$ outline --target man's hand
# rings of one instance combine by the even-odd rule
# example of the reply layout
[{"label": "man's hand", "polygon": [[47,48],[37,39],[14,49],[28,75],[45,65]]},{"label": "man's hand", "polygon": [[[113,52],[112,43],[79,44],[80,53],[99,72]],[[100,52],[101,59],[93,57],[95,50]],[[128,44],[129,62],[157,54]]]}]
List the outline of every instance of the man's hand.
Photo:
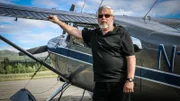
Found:
[{"label": "man's hand", "polygon": [[48,20],[52,22],[57,24],[60,20],[58,18],[56,15],[50,15],[48,18]]},{"label": "man's hand", "polygon": [[134,92],[134,82],[131,82],[127,80],[125,84],[124,85],[123,91],[126,93],[130,93]]}]

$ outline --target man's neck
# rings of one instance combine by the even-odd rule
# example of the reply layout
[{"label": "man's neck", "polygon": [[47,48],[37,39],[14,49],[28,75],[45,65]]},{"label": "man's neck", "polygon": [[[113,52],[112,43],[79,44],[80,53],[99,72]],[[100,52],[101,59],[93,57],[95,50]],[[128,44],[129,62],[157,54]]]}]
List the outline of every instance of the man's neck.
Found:
[{"label": "man's neck", "polygon": [[103,35],[104,35],[109,32],[112,31],[113,31],[114,27],[114,26],[111,27],[106,29],[102,29],[102,31]]}]

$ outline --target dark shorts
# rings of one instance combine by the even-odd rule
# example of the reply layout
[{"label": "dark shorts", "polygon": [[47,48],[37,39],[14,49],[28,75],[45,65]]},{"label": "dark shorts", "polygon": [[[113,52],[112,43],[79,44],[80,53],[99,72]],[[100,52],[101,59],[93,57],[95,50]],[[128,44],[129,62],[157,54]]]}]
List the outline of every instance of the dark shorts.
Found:
[{"label": "dark shorts", "polygon": [[130,96],[130,94],[128,93],[124,93],[123,90],[124,83],[118,82],[96,82],[94,90],[93,99],[93,101],[131,101]]}]

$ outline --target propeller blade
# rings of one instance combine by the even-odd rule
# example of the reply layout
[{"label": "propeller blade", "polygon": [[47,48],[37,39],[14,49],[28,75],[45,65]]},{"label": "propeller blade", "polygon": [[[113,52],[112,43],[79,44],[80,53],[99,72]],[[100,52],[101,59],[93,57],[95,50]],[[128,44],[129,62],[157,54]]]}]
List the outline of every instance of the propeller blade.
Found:
[{"label": "propeller blade", "polygon": [[[42,53],[47,51],[47,45],[42,46],[38,47],[37,47],[26,50],[32,54],[35,54]],[[19,56],[23,56],[24,54],[25,53],[19,52]]]}]

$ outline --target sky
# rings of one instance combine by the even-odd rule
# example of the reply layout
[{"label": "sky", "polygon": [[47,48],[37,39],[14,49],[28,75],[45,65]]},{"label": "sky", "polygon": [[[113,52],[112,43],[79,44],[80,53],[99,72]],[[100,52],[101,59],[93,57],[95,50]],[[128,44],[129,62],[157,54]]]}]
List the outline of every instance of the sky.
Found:
[{"label": "sky", "polygon": [[[124,15],[142,17],[146,14],[155,1],[155,0],[0,0],[0,2],[5,3],[18,5],[34,7],[42,8],[46,8],[50,9],[55,8],[58,10],[63,10],[68,11],[71,5],[75,3],[75,12],[81,12],[84,2],[85,1],[85,6],[83,10],[83,12],[91,13],[95,13],[97,10],[102,1],[103,1],[102,5],[108,5],[112,7],[113,8],[116,15]],[[6,17],[0,16],[0,35],[1,35],[10,40],[19,46],[25,49],[27,49],[43,45],[46,45],[51,38],[61,35],[62,31],[62,29],[57,25],[53,23],[48,21],[24,19],[18,18],[18,21],[14,21],[15,18],[11,17]],[[179,8],[180,4],[180,0],[158,0],[158,1],[154,7],[150,12],[148,15],[152,17],[175,18],[176,18],[180,19],[180,10]],[[13,48],[2,41],[0,39],[0,50],[11,50],[18,51]]]}]

